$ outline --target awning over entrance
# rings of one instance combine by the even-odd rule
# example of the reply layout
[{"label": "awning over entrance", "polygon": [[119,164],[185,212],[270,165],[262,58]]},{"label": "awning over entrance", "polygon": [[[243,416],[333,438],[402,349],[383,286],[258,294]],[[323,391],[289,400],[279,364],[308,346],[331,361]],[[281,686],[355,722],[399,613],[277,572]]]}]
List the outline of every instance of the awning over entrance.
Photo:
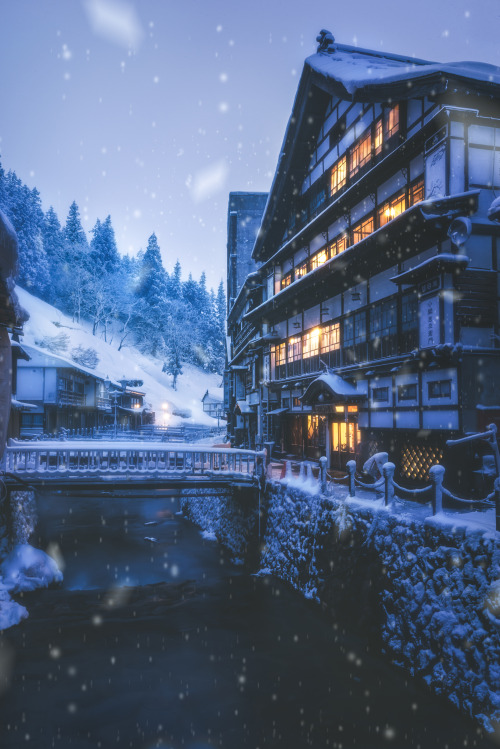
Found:
[{"label": "awning over entrance", "polygon": [[271,411],[267,412],[267,415],[270,416],[280,415],[289,411],[289,409],[287,408],[278,408]]},{"label": "awning over entrance", "polygon": [[315,379],[309,386],[301,399],[304,405],[311,405],[319,400],[328,403],[356,403],[366,398],[366,394],[359,392],[355,386],[348,382],[338,375],[331,373],[324,373]]},{"label": "awning over entrance", "polygon": [[11,400],[11,405],[13,409],[18,410],[22,410],[31,411],[39,409],[41,413],[44,410],[37,405],[20,401],[12,397]]},{"label": "awning over entrance", "polygon": [[235,409],[235,412],[238,413],[238,410],[241,414],[242,415],[251,414],[255,413],[250,406],[246,401],[237,401]]}]

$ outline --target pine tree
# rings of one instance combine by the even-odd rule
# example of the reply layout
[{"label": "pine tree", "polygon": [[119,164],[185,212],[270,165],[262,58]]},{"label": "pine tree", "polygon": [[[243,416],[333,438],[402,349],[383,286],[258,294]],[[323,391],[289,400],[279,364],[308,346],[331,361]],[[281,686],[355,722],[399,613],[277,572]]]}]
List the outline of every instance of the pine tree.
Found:
[{"label": "pine tree", "polygon": [[109,273],[117,270],[119,263],[119,257],[114,230],[111,223],[111,218],[109,214],[102,224],[98,218],[92,231],[93,237],[90,244],[89,265],[99,273]]},{"label": "pine tree", "polygon": [[62,308],[70,312],[76,320],[80,321],[88,296],[87,289],[90,281],[88,244],[87,239],[80,220],[80,213],[77,205],[74,200],[70,207],[63,233],[65,243],[60,292],[60,298],[59,302]]},{"label": "pine tree", "polygon": [[80,247],[87,248],[88,246],[87,238],[81,223],[79,209],[75,201],[73,201],[69,209],[64,230],[64,237],[67,244],[71,247]]},{"label": "pine tree", "polygon": [[49,266],[50,282],[46,295],[49,302],[55,303],[64,291],[61,289],[63,282],[63,267],[65,259],[65,247],[64,238],[61,226],[55,211],[51,205],[45,215],[42,230],[43,245],[48,258]]},{"label": "pine tree", "polygon": [[31,190],[25,185],[21,181],[14,172],[10,172],[2,178],[3,188],[3,196],[5,212],[12,223],[17,234],[19,254],[19,283],[28,288],[31,292],[42,295],[49,285],[49,263],[43,246],[42,231],[44,217],[39,193],[36,188]]},{"label": "pine tree", "polygon": [[168,297],[173,300],[180,300],[182,297],[182,276],[181,265],[178,259],[174,267],[173,273],[169,276],[167,288],[168,292]]}]

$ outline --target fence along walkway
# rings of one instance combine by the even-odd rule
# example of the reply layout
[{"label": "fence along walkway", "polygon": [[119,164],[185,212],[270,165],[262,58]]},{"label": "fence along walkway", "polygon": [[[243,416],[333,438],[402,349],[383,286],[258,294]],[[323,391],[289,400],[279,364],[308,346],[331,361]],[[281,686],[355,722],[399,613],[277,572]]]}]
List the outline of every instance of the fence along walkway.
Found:
[{"label": "fence along walkway", "polygon": [[178,478],[199,476],[251,480],[259,474],[259,468],[265,460],[265,452],[180,444],[175,446],[156,443],[77,442],[45,443],[39,442],[31,443],[11,441],[5,451],[5,471],[21,476],[39,477],[50,481],[50,477],[73,476],[108,476],[112,474],[135,475],[147,477],[174,476]]}]

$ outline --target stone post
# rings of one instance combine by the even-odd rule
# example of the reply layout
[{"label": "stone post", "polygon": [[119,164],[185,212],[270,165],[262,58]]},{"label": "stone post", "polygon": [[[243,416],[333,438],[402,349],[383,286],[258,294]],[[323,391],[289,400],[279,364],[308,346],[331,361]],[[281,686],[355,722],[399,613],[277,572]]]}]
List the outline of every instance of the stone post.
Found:
[{"label": "stone post", "polygon": [[349,496],[354,497],[355,495],[355,481],[356,463],[353,459],[347,462],[346,467],[348,471],[349,477]]},{"label": "stone post", "polygon": [[319,458],[320,468],[320,472],[319,477],[321,489],[321,493],[326,494],[327,482],[326,474],[327,468],[327,456],[323,456]]},{"label": "stone post", "polygon": [[259,488],[263,489],[265,485],[265,476],[266,454],[266,450],[261,451],[257,452],[256,463],[256,472]]},{"label": "stone post", "polygon": [[384,501],[386,507],[391,504],[394,498],[394,482],[395,464],[391,462],[388,462],[384,464],[382,469],[384,478]]},{"label": "stone post", "polygon": [[433,466],[429,470],[429,475],[432,485],[432,505],[433,515],[442,512],[442,487],[444,476],[445,468],[438,464]]}]

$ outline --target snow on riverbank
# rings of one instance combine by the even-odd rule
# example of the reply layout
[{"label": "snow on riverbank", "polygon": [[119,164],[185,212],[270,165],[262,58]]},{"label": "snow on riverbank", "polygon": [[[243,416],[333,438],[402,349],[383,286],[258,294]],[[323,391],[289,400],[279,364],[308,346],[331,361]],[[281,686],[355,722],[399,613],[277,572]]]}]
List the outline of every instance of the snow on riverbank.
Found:
[{"label": "snow on riverbank", "polygon": [[48,587],[53,584],[62,582],[63,576],[56,563],[48,554],[26,543],[15,546],[0,566],[0,631],[15,625],[28,616],[28,612],[25,607],[10,599],[10,593],[26,592]]},{"label": "snow on riverbank", "polygon": [[[178,426],[182,424],[196,423],[211,426],[217,425],[217,420],[203,412],[201,399],[207,390],[216,393],[221,393],[221,376],[206,372],[192,365],[183,363],[183,374],[177,379],[177,390],[173,390],[170,376],[162,372],[163,361],[145,356],[134,347],[124,345],[119,352],[117,337],[108,344],[100,337],[92,335],[90,324],[83,322],[79,324],[59,310],[30,294],[20,287],[16,287],[16,292],[22,305],[30,313],[30,318],[24,327],[24,334],[21,344],[35,345],[40,341],[47,338],[53,338],[63,333],[68,336],[69,341],[66,350],[60,352],[61,357],[70,358],[71,349],[81,346],[86,349],[91,348],[95,350],[99,358],[95,373],[112,380],[129,379],[142,379],[144,384],[141,389],[146,392],[145,401],[156,414],[156,423],[160,425]],[[190,413],[190,416],[184,418],[178,413]]]}]

